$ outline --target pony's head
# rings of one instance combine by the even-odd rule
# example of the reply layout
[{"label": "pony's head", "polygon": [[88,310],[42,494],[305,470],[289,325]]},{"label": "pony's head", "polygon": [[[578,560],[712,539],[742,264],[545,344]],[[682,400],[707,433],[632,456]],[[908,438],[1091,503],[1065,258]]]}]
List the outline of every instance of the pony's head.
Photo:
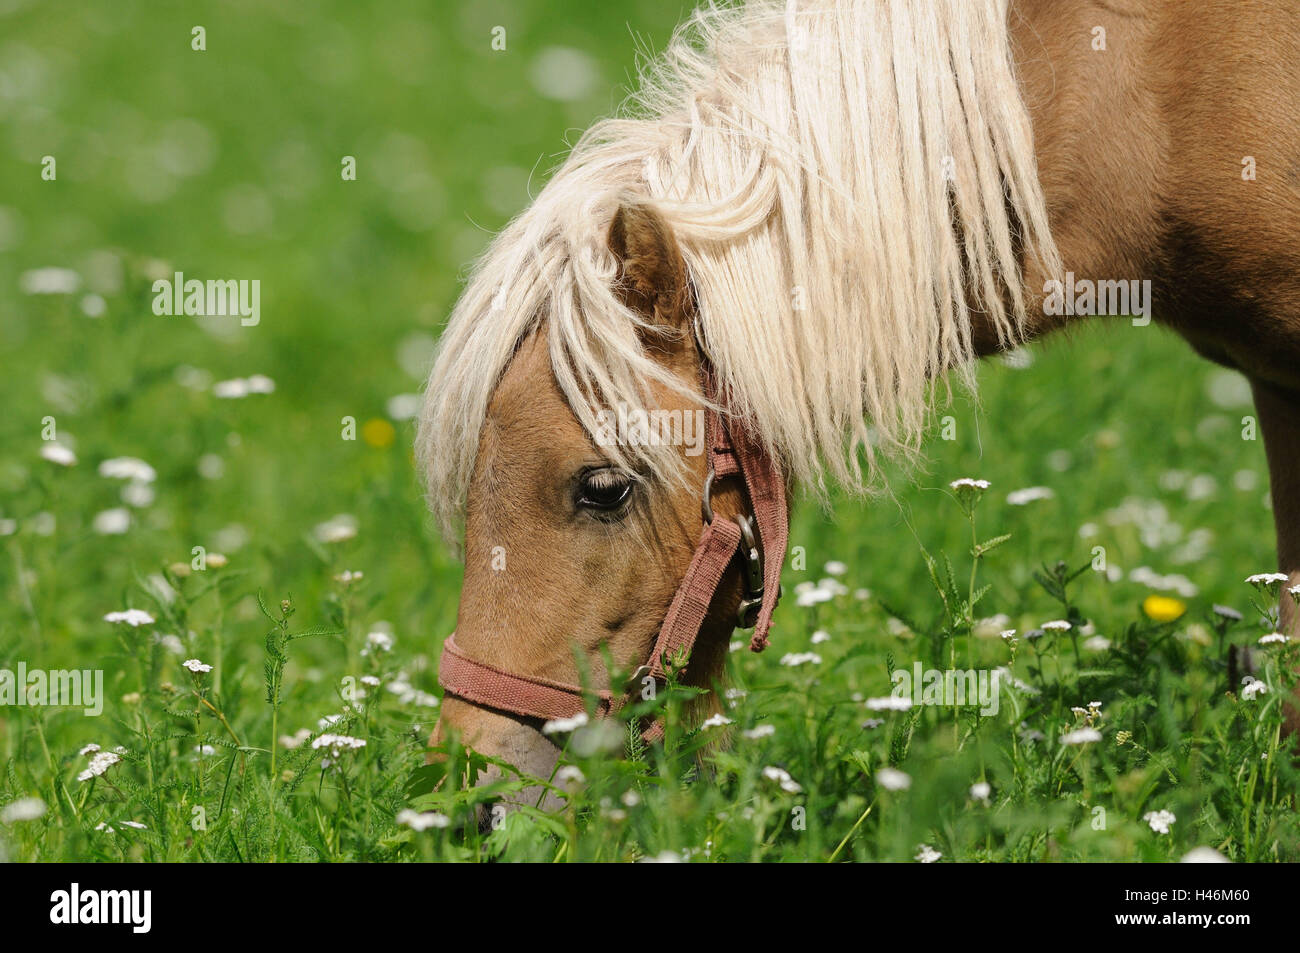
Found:
[{"label": "pony's head", "polygon": [[[718,409],[701,391],[704,360],[695,333],[696,308],[685,260],[667,223],[648,203],[627,199],[613,207],[600,249],[591,249],[593,266],[608,269],[606,320],[623,323],[613,339],[627,348],[628,364],[640,363],[635,388],[615,405],[599,406],[604,397],[620,393],[613,381],[599,387],[553,366],[553,347],[563,316],[552,295],[546,295],[496,381],[479,427],[465,494],[464,521],[465,574],[455,636],[455,658],[445,653],[443,663],[473,666],[445,695],[434,743],[451,731],[475,749],[503,758],[532,776],[548,777],[560,750],[541,732],[547,715],[582,709],[582,698],[573,692],[545,695],[546,685],[596,688],[617,707],[628,687],[611,680],[653,661],[658,636],[701,540],[703,491],[707,481],[710,521],[723,524],[751,511],[740,477],[708,480],[711,451],[707,423]],[[685,679],[708,688],[718,675],[747,585],[734,541],[717,562],[723,577],[709,593],[705,618],[690,630],[695,638]],[[436,381],[456,373],[441,366]],[[565,379],[579,394],[565,394]]]}]

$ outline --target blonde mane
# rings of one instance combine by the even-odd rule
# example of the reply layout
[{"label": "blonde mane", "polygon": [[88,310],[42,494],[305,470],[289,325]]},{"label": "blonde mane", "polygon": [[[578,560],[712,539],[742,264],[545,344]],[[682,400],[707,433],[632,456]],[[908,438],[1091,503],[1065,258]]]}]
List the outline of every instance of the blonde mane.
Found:
[{"label": "blonde mane", "polygon": [[[501,233],[478,263],[442,337],[419,428],[418,454],[428,480],[432,508],[447,536],[456,539],[488,402],[521,339],[544,327],[556,379],[579,420],[594,434],[601,407],[646,406],[647,381],[678,386],[642,348],[637,317],[614,292],[616,265],[605,243],[610,220],[621,201],[647,201],[669,222],[680,244],[698,300],[697,331],[734,403],[797,482],[821,490],[831,480],[862,490],[872,474],[877,452],[915,449],[928,420],[930,381],[952,368],[969,381],[972,359],[971,308],[982,312],[1008,347],[1019,340],[1026,323],[1021,258],[1060,273],[1037,175],[1029,120],[1015,79],[1003,0],[754,0],[737,6],[704,6],[679,28],[665,52],[642,70],[641,87],[620,115],[590,128],[535,201]],[[642,468],[662,477],[672,465],[667,456],[646,451]]]}]

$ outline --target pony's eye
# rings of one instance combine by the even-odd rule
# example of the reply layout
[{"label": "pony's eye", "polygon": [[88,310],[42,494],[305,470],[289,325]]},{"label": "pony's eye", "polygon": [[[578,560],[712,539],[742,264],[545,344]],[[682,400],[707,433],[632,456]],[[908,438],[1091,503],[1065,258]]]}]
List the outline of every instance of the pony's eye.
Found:
[{"label": "pony's eye", "polygon": [[585,472],[580,479],[577,495],[578,505],[601,514],[609,515],[620,510],[631,496],[634,480],[625,472],[615,468],[606,468]]}]

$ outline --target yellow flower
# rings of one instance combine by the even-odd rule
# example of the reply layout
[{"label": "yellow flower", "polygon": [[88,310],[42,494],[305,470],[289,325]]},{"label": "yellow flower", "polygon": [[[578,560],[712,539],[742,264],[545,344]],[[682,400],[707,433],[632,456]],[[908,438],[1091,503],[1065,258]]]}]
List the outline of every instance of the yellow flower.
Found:
[{"label": "yellow flower", "polygon": [[1157,622],[1171,622],[1182,616],[1186,611],[1186,605],[1179,600],[1171,597],[1156,595],[1150,595],[1143,601],[1142,608],[1147,616]]},{"label": "yellow flower", "polygon": [[365,442],[371,446],[382,449],[391,445],[394,441],[396,435],[394,427],[386,420],[379,418],[374,418],[367,421],[362,427],[362,436]]}]

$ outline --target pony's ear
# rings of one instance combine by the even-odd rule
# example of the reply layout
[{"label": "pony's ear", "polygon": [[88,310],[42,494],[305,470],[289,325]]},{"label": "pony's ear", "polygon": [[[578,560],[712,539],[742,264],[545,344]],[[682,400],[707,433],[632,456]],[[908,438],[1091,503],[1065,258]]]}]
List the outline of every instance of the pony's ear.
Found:
[{"label": "pony's ear", "polygon": [[657,211],[644,204],[624,202],[615,212],[608,234],[608,245],[619,265],[618,291],[628,305],[642,314],[655,325],[665,329],[682,330],[690,319],[692,298],[686,265],[670,226]]}]

